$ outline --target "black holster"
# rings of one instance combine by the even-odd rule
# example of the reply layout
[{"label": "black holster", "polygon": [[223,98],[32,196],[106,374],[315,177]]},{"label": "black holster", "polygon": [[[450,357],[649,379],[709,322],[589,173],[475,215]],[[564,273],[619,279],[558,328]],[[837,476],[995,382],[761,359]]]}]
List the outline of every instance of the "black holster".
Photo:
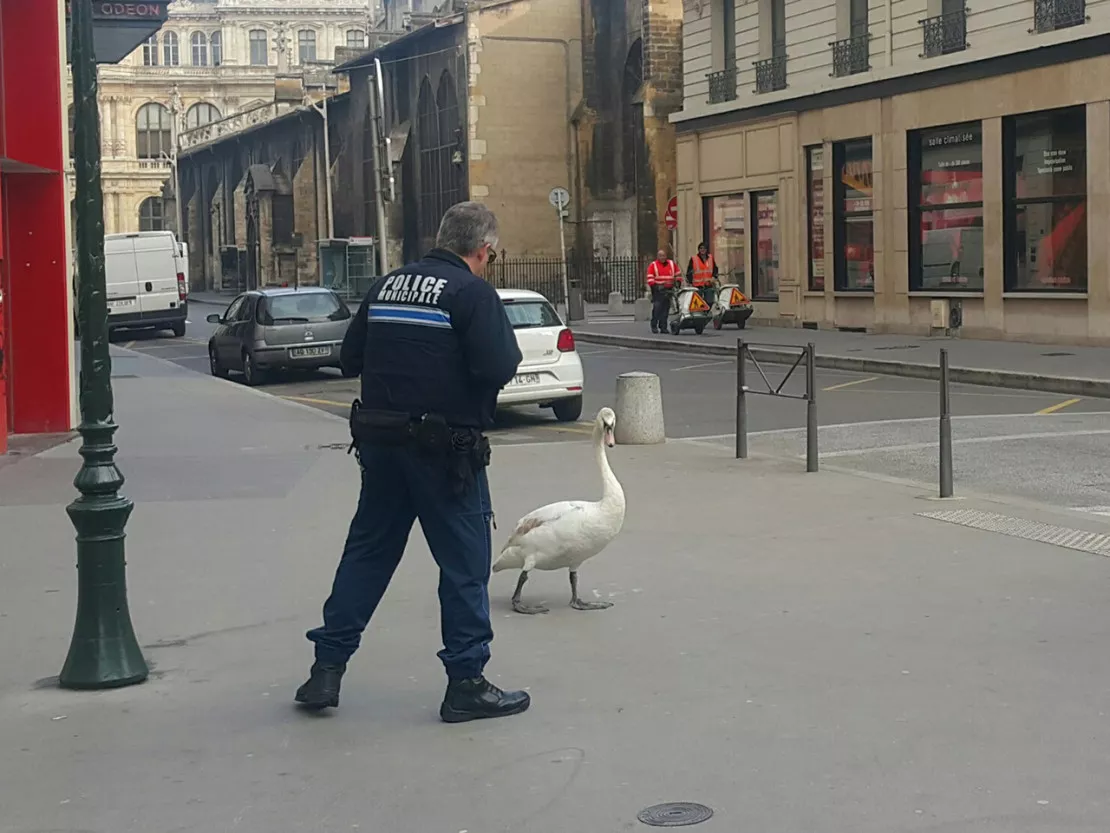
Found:
[{"label": "black holster", "polygon": [[489,440],[477,429],[455,427],[448,425],[443,415],[427,414],[416,420],[407,412],[385,411],[365,408],[358,399],[352,405],[349,421],[352,439],[351,447],[358,458],[358,445],[364,443],[391,446],[411,446],[421,454],[440,459],[444,462],[453,493],[458,496],[464,494],[474,482],[478,472],[489,465],[491,453]]}]

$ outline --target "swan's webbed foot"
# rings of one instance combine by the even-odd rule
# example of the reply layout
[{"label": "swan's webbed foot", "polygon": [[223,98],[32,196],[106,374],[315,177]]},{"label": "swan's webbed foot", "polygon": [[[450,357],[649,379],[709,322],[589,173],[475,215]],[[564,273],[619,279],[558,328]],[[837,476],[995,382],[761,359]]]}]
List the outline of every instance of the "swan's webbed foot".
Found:
[{"label": "swan's webbed foot", "polygon": [[528,578],[528,571],[526,570],[521,573],[511,601],[512,609],[519,614],[532,615],[548,613],[549,609],[542,605],[526,605],[521,600],[521,596],[524,585]]},{"label": "swan's webbed foot", "polygon": [[578,594],[577,572],[570,571],[570,579],[572,595],[570,606],[573,609],[584,611],[609,609],[614,603],[602,601],[583,601]]}]

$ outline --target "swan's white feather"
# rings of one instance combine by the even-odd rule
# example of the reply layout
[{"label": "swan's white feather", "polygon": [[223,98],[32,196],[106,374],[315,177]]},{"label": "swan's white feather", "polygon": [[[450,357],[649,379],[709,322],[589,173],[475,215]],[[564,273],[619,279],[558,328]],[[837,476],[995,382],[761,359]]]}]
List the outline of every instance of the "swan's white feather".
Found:
[{"label": "swan's white feather", "polygon": [[586,560],[600,552],[616,537],[623,525],[625,506],[623,491],[608,467],[598,435],[595,439],[603,472],[608,497],[596,502],[577,500],[552,503],[536,509],[521,518],[493,564],[493,572],[509,569],[576,570]]}]

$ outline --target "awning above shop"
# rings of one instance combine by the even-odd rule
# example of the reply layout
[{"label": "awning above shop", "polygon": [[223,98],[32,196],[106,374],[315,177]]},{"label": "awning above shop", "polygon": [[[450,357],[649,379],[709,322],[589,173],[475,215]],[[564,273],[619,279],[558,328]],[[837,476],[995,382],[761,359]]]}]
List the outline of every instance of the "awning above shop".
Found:
[{"label": "awning above shop", "polygon": [[[97,63],[108,64],[118,63],[152,35],[158,31],[167,19],[170,0],[93,0],[94,44]],[[67,55],[70,48],[70,6],[73,0],[67,0]]]}]

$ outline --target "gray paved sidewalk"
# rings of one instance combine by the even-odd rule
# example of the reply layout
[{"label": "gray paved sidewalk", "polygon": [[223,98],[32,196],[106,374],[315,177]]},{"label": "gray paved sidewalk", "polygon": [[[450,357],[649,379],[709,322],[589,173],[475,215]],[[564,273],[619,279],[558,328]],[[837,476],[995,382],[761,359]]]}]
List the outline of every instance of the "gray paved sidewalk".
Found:
[{"label": "gray paved sidewalk", "polygon": [[[63,510],[78,461],[73,443],[0,469],[0,738],[0,831],[60,830],[123,833],[230,831],[608,833],[637,829],[636,812],[659,801],[700,800],[717,811],[699,830],[829,833],[1103,833],[1107,812],[1110,670],[1103,659],[1110,623],[1107,559],[923,519],[916,514],[956,505],[1105,529],[1093,521],[979,501],[937,504],[910,487],[828,472],[807,476],[796,462],[730,460],[726,452],[694,443],[615,448],[611,458],[630,500],[625,533],[581,573],[585,589],[617,603],[607,612],[569,611],[565,576],[547,573],[528,583],[529,597],[553,604],[551,615],[526,619],[508,610],[514,575],[492,582],[496,638],[491,672],[502,683],[529,686],[536,700],[532,712],[509,720],[447,728],[434,717],[442,689],[434,567],[418,534],[346,680],[341,710],[326,718],[305,718],[288,704],[310,661],[303,632],[317,620],[355,499],[356,467],[340,448],[346,433],[342,420],[123,351],[116,364],[120,462],[137,503],[128,537],[131,610],[156,674],[147,685],[94,695],[63,692],[34,682],[57,673],[68,643],[74,612],[73,533]],[[497,448],[491,480],[502,542],[516,517],[547,501],[596,495],[598,484],[588,442]]]},{"label": "gray paved sidewalk", "polygon": [[729,326],[719,332],[709,328],[700,336],[688,331],[678,336],[653,336],[646,322],[618,322],[575,325],[575,334],[581,340],[635,347],[734,355],[737,337],[769,347],[762,354],[775,359],[774,353],[814,343],[819,363],[827,367],[934,379],[941,347],[948,350],[950,365],[957,370],[952,381],[1039,390],[1079,395],[1110,396],[1110,347],[1091,347],[961,339],[957,338],[867,334],[835,331],[750,326],[742,331]]}]

